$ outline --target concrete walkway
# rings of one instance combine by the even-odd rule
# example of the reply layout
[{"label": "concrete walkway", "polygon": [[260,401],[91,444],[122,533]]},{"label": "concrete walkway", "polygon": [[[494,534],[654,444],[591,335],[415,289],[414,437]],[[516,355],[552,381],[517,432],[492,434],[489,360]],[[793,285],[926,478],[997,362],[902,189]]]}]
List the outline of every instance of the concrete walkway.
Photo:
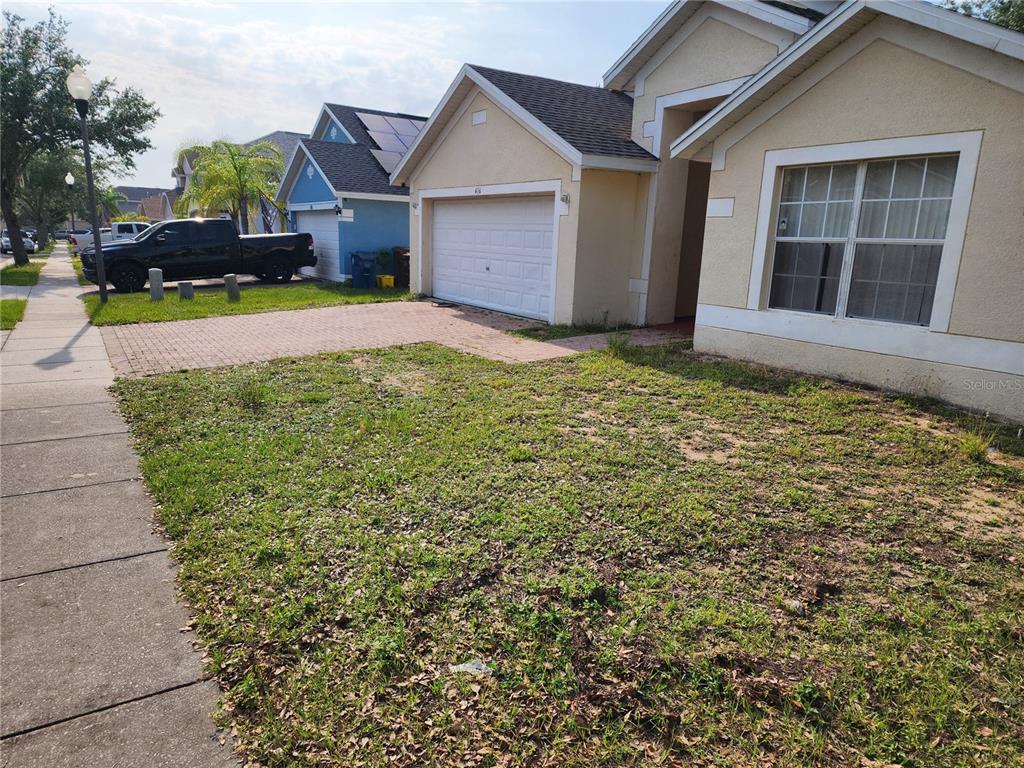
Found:
[{"label": "concrete walkway", "polygon": [[173,564],[165,540],[153,532],[153,508],[143,486],[127,429],[106,389],[114,378],[99,331],[87,323],[77,282],[65,248],[58,245],[31,294],[24,318],[9,335],[0,354],[0,535],[0,766],[9,767],[108,766],[131,767],[238,765],[209,716],[216,703],[216,687],[204,679],[193,637],[183,629],[188,613],[175,601]]}]

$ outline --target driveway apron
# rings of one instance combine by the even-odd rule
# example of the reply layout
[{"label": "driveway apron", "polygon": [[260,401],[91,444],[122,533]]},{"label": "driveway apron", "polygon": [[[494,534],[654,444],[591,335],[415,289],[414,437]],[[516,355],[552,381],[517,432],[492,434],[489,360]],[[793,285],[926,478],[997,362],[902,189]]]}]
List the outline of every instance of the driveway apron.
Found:
[{"label": "driveway apron", "polygon": [[115,377],[98,331],[89,324],[79,297],[81,291],[65,248],[58,245],[30,294],[24,318],[3,340],[0,365],[0,766],[232,766],[238,764],[210,715],[216,705],[216,686],[205,680],[192,635],[186,631],[187,613],[174,597],[175,568],[164,539],[153,531],[153,507],[140,480],[137,460],[126,427],[106,389]]}]

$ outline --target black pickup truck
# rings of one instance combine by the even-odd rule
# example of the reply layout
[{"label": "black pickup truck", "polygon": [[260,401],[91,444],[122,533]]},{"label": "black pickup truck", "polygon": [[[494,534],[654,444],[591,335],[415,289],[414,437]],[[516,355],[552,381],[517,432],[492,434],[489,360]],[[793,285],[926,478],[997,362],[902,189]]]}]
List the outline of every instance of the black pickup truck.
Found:
[{"label": "black pickup truck", "polygon": [[[269,282],[282,283],[289,281],[298,268],[316,265],[312,235],[306,233],[239,236],[233,222],[227,219],[184,219],[165,221],[152,226],[133,239],[120,240],[102,244],[106,279],[120,292],[142,291],[147,281],[149,268],[161,268],[164,281],[223,277],[226,273],[251,274]],[[95,249],[89,245],[81,254],[84,276],[92,282],[97,283]]]}]

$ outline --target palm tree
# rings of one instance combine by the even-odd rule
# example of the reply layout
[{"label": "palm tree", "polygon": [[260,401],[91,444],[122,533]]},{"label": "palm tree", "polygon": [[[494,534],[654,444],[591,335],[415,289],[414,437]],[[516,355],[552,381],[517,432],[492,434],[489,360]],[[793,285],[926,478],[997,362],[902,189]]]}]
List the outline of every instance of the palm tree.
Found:
[{"label": "palm tree", "polygon": [[257,205],[261,194],[272,200],[284,170],[284,162],[280,150],[273,143],[262,141],[242,146],[218,139],[209,146],[198,146],[193,148],[197,153],[190,182],[175,205],[178,211],[196,209],[206,215],[216,215],[225,210],[237,221],[242,234],[248,234],[249,205]]},{"label": "palm tree", "polygon": [[96,189],[96,194],[97,212],[100,219],[108,221],[121,213],[118,203],[127,200],[127,197],[112,186]]}]

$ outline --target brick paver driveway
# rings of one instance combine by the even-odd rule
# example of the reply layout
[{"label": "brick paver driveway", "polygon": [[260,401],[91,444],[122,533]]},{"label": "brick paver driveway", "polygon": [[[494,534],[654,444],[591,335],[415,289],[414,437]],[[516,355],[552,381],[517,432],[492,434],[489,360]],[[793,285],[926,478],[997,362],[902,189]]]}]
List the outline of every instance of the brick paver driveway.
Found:
[{"label": "brick paver driveway", "polygon": [[[528,326],[534,323],[493,312],[463,307],[440,306],[424,301],[356,305],[157,323],[102,327],[103,342],[118,376],[139,376],[195,368],[206,368],[269,360],[280,357],[432,341],[493,359],[511,362],[527,362],[559,357],[606,346],[606,335],[600,334],[548,342],[542,342],[510,336],[504,331]],[[656,330],[633,331],[634,344],[656,344],[679,339],[680,335]]]}]

